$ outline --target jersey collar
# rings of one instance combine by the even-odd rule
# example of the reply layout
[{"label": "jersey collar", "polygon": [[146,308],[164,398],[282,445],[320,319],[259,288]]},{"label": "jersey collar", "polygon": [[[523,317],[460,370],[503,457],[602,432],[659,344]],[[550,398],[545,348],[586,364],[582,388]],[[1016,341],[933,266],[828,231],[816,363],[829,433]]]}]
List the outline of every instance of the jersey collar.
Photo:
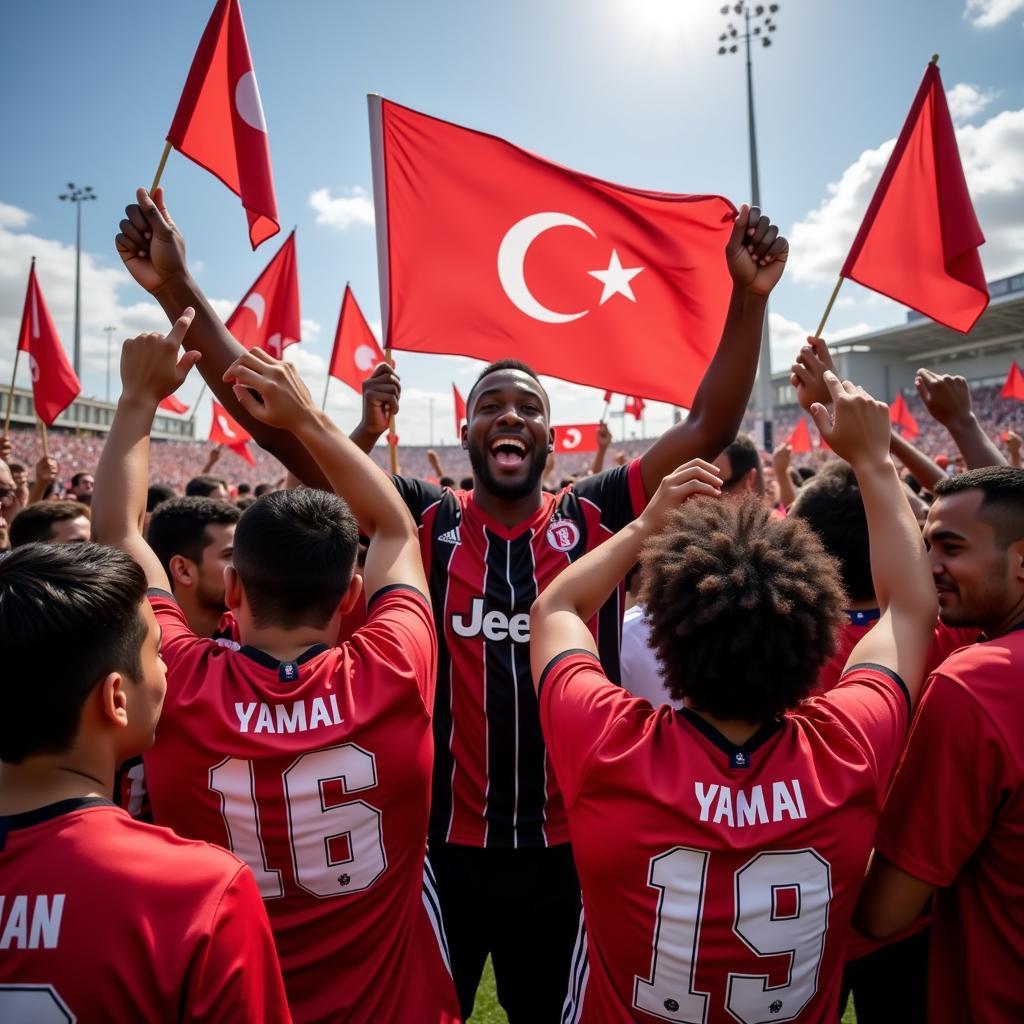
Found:
[{"label": "jersey collar", "polygon": [[551,517],[555,497],[547,492],[542,492],[540,505],[535,512],[518,523],[510,527],[500,522],[487,513],[477,502],[474,491],[467,494],[467,510],[471,510],[474,517],[480,520],[489,531],[506,540],[514,540],[531,530],[540,529]]},{"label": "jersey collar", "polygon": [[4,848],[7,835],[13,831],[32,827],[71,813],[90,808],[102,806],[116,807],[110,800],[100,797],[78,797],[60,801],[14,815],[0,816],[0,851]]},{"label": "jersey collar", "polygon": [[729,767],[734,768],[748,768],[750,763],[750,755],[765,744],[784,727],[784,720],[778,719],[764,723],[746,742],[740,745],[735,744],[708,722],[689,708],[684,706],[677,712],[729,758]]}]

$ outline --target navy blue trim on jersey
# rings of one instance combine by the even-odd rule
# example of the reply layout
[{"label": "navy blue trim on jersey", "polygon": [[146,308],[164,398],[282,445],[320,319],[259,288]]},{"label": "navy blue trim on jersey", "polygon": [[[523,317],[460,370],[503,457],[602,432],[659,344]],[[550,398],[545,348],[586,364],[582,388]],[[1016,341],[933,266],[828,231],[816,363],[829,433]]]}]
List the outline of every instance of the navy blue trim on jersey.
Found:
[{"label": "navy blue trim on jersey", "polygon": [[13,831],[32,827],[68,814],[92,807],[102,806],[117,807],[110,799],[99,797],[77,797],[56,802],[28,811],[6,816],[0,816],[0,850],[4,850],[7,835]]},{"label": "navy blue trim on jersey", "polygon": [[599,660],[592,651],[580,648],[572,648],[561,652],[552,658],[542,672],[537,687],[538,698],[549,674],[560,662],[569,657],[577,655],[584,655],[591,658],[597,663],[596,667],[601,668]]},{"label": "navy blue trim on jersey", "polygon": [[[284,663],[266,652],[252,646],[246,645],[240,648],[239,652],[264,667],[276,670]],[[300,665],[310,660],[320,654],[330,649],[329,645],[318,643],[311,646],[296,658],[291,660],[295,665]]]},{"label": "navy blue trim on jersey", "polygon": [[881,610],[877,608],[864,610],[848,609],[846,611],[850,624],[854,626],[862,626],[871,623],[877,622],[881,616]]},{"label": "navy blue trim on jersey", "polygon": [[429,607],[430,603],[429,599],[417,588],[409,584],[401,583],[393,583],[380,588],[373,595],[367,602],[367,610],[368,612],[377,601],[388,593],[398,590],[402,590],[409,591],[415,594]]},{"label": "navy blue trim on jersey", "polygon": [[[730,760],[730,767],[749,767],[750,755],[774,737],[784,726],[784,720],[778,719],[764,723],[751,737],[742,744],[733,743],[717,729],[690,708],[684,707],[677,712],[681,716],[724,753],[728,755]],[[743,755],[742,762],[738,761],[737,755]]]},{"label": "navy blue trim on jersey", "polygon": [[913,706],[907,685],[897,673],[890,668],[876,663],[870,663],[867,662],[849,666],[844,672],[840,680],[840,683],[851,672],[858,669],[867,669],[876,671],[883,674],[892,680],[897,684],[906,700],[908,713],[912,712]]}]

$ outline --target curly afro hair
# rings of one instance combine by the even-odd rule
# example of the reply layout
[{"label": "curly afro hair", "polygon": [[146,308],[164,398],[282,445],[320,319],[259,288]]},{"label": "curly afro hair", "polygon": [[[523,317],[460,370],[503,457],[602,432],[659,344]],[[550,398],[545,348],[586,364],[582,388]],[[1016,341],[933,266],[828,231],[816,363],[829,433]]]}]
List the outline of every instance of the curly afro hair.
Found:
[{"label": "curly afro hair", "polygon": [[672,512],[665,529],[647,543],[641,556],[642,578],[641,598],[651,621],[651,645],[663,665],[670,695],[722,720],[770,721],[795,706],[813,690],[821,666],[835,652],[837,631],[843,622],[846,602],[837,562],[827,554],[815,533],[802,521],[777,517],[755,494],[738,501],[697,498]]}]

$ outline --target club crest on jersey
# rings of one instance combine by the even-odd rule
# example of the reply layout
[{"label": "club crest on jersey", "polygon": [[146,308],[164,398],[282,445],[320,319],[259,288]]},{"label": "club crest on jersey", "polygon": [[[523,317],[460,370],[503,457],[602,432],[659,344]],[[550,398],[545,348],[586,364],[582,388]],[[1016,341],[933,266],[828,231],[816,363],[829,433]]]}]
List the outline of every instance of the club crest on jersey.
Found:
[{"label": "club crest on jersey", "polygon": [[580,539],[580,531],[576,524],[570,520],[559,519],[551,522],[547,530],[546,538],[549,545],[556,551],[570,551],[577,545]]}]

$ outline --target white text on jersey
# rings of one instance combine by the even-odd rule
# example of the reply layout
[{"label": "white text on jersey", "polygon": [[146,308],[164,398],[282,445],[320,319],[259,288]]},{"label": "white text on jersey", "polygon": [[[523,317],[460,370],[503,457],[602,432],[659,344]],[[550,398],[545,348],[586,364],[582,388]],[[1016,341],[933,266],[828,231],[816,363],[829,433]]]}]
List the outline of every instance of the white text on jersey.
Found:
[{"label": "white text on jersey", "polygon": [[55,949],[58,944],[65,894],[56,894],[52,896],[36,895],[30,916],[29,911],[29,895],[18,895],[9,898],[0,894],[0,951],[12,948],[29,949]]},{"label": "white text on jersey", "polygon": [[493,610],[483,614],[484,602],[482,598],[477,597],[472,599],[468,616],[453,614],[451,618],[452,630],[459,636],[469,638],[478,636],[482,633],[486,640],[499,641],[510,639],[516,643],[530,643],[529,614],[524,612],[510,616],[499,610]]},{"label": "white text on jersey", "polygon": [[705,788],[701,782],[695,782],[695,794],[700,807],[700,821],[710,821],[716,824],[725,823],[730,827],[744,827],[750,825],[781,821],[787,817],[791,819],[805,819],[807,815],[798,779],[793,779],[788,782],[778,781],[771,784],[771,811],[770,815],[764,786],[758,784],[746,790],[733,791],[730,787],[712,784]]},{"label": "white text on jersey", "polygon": [[[235,708],[239,721],[240,732],[257,734],[265,732],[270,734],[306,732],[323,726],[342,725],[344,721],[339,712],[336,694],[330,694],[327,699],[318,696],[312,700],[308,717],[305,701],[301,700],[286,704],[269,705],[261,702],[235,703]],[[250,731],[250,725],[257,708],[260,709]]]}]

